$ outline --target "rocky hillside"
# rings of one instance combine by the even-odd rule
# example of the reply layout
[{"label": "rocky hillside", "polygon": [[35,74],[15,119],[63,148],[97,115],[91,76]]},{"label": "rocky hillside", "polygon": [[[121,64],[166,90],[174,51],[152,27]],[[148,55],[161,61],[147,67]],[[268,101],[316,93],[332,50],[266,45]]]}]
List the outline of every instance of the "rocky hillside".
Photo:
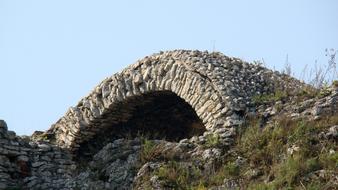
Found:
[{"label": "rocky hillside", "polygon": [[239,59],[225,56],[220,53],[180,50],[176,50],[152,55],[138,61],[121,72],[106,79],[76,105],[68,110],[64,116],[45,132],[36,132],[31,136],[16,136],[14,131],[9,131],[5,121],[0,120],[0,189],[184,189],[335,189],[338,185],[338,151],[337,147],[338,131],[338,85],[335,81],[331,86],[320,89],[315,89],[291,77],[270,70],[256,64],[247,63]]}]

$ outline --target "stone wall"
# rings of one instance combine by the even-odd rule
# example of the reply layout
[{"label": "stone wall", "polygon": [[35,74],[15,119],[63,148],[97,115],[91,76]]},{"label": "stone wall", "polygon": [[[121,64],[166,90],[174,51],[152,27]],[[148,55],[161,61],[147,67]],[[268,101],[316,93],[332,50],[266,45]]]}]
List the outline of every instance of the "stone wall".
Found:
[{"label": "stone wall", "polygon": [[239,59],[225,56],[220,53],[211,53],[198,51],[176,50],[175,51],[161,52],[142,59],[120,72],[115,74],[101,82],[90,94],[82,99],[75,107],[71,107],[65,115],[56,123],[47,132],[53,142],[60,147],[69,149],[74,152],[80,147],[81,143],[90,141],[99,131],[106,131],[132,118],[133,106],[124,107],[122,104],[132,98],[138,98],[141,103],[143,100],[141,95],[153,92],[165,91],[172,92],[182,99],[192,107],[208,131],[214,131],[220,128],[225,129],[237,125],[241,123],[241,118],[252,96],[256,94],[272,92],[277,84],[284,85],[283,76],[277,73],[275,73],[256,64],[249,64]]},{"label": "stone wall", "polygon": [[[77,150],[77,155],[81,155],[86,157],[90,157],[111,141],[117,139],[124,138],[131,139],[129,138],[143,137],[149,139],[160,139],[177,142],[182,139],[189,138],[202,135],[205,129],[203,124],[191,106],[172,92],[164,91],[159,92],[155,92],[142,95],[137,98],[129,98],[128,101],[123,102],[118,110],[121,113],[126,113],[131,114],[128,120],[118,123],[97,132],[90,140],[82,142],[78,151]],[[111,114],[105,118],[113,117]]]},{"label": "stone wall", "polygon": [[[249,64],[239,59],[225,56],[220,53],[211,53],[198,51],[176,50],[155,54],[144,58],[120,72],[115,74],[101,82],[89,95],[80,100],[76,106],[72,107],[46,132],[36,133],[30,137],[17,137],[13,131],[8,131],[6,123],[0,119],[0,189],[12,188],[35,189],[104,189],[118,188],[122,186],[126,189],[130,189],[136,174],[135,167],[140,165],[138,158],[141,144],[138,134],[149,135],[155,139],[165,139],[173,142],[163,142],[163,155],[172,152],[182,159],[200,158],[206,161],[210,161],[233,143],[233,137],[236,132],[235,127],[243,122],[243,117],[251,106],[253,96],[261,94],[269,94],[277,88],[281,90],[293,90],[305,85],[298,81],[255,64]],[[217,136],[217,141],[222,145],[222,149],[206,149],[210,136]],[[326,110],[325,106],[317,106],[319,110]],[[329,100],[336,101],[336,97]]]},{"label": "stone wall", "polygon": [[72,171],[76,170],[76,165],[72,160],[70,154],[57,147],[46,142],[36,142],[29,139],[29,137],[23,138],[18,136],[12,131],[8,131],[6,123],[2,120],[0,120],[0,189],[12,188],[25,189],[62,189],[64,186],[64,181],[69,178],[71,178]]}]

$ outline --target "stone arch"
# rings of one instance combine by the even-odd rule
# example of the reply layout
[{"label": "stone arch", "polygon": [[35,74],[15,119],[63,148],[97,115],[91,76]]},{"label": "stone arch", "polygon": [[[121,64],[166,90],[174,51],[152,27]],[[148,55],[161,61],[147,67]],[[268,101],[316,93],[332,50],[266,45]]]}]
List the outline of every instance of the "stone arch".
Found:
[{"label": "stone arch", "polygon": [[[89,139],[80,143],[80,146],[76,154],[80,159],[89,158],[106,145],[114,140],[123,138],[128,139],[141,138],[165,140],[174,142],[178,142],[180,140],[201,135],[206,131],[205,126],[192,107],[184,100],[171,91],[155,91],[127,98],[118,105],[114,106],[116,110],[100,117],[108,119],[117,117],[121,120],[113,124],[109,121],[105,122],[107,126],[98,131]],[[113,114],[117,111],[120,114]]]},{"label": "stone arch", "polygon": [[[89,95],[81,100],[76,106],[69,109],[65,116],[60,119],[47,133],[51,135],[51,139],[57,144],[62,147],[67,148],[73,151],[78,149],[81,143],[88,141],[99,132],[114,124],[130,119],[131,115],[128,115],[128,110],[133,108],[128,106],[122,113],[120,108],[124,101],[144,94],[165,91],[175,94],[183,100],[193,108],[207,130],[211,130],[228,125],[225,121],[227,115],[231,114],[230,107],[224,99],[224,89],[219,89],[217,83],[220,79],[213,71],[218,63],[211,64],[203,61],[203,54],[198,51],[172,51],[174,52],[159,53],[143,59],[125,69],[121,73],[117,73],[101,82]],[[207,68],[208,72],[200,68]]]}]

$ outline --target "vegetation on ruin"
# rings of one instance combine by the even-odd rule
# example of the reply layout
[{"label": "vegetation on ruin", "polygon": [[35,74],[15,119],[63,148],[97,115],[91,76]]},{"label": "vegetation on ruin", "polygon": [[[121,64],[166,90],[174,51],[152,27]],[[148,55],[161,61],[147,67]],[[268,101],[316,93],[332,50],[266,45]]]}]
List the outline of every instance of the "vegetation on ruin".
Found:
[{"label": "vegetation on ruin", "polygon": [[[338,123],[338,116],[334,116],[326,117],[316,121],[292,120],[282,116],[274,119],[272,123],[262,128],[259,124],[260,118],[248,118],[246,122],[238,129],[238,134],[235,144],[231,153],[224,156],[219,162],[215,164],[214,170],[207,173],[203,169],[196,166],[177,161],[167,161],[154,171],[154,174],[165,183],[165,187],[176,189],[206,189],[224,184],[225,180],[233,180],[240,184],[241,189],[334,189],[333,179],[337,174],[338,160],[337,143],[335,139],[324,138],[323,135],[328,129],[331,126]],[[207,147],[217,147],[217,141],[211,140]],[[319,175],[320,172],[325,172],[319,180],[313,180],[313,175]],[[146,142],[146,152],[153,150]]]}]

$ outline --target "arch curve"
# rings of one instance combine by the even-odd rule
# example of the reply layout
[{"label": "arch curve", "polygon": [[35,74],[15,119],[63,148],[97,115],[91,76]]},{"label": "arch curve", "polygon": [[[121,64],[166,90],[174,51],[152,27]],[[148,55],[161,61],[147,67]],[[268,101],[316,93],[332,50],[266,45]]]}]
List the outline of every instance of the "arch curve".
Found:
[{"label": "arch curve", "polygon": [[[142,94],[141,95],[127,98],[118,105],[115,106],[115,110],[108,114],[102,115],[102,119],[106,119],[105,123],[107,126],[96,132],[91,138],[84,141],[79,144],[80,146],[76,154],[80,159],[89,158],[104,147],[107,144],[115,140],[123,138],[125,139],[136,138],[158,139],[176,142],[184,139],[202,135],[205,131],[205,127],[201,120],[197,115],[194,109],[186,102],[171,91],[155,91]],[[110,119],[118,117],[119,121],[113,124]]]},{"label": "arch curve", "polygon": [[229,61],[229,58],[218,53],[214,53],[210,54],[206,52],[179,50],[162,52],[142,59],[120,72],[115,74],[101,82],[90,94],[82,99],[75,107],[71,107],[63,117],[49,129],[48,133],[52,134],[52,138],[55,143],[64,148],[67,148],[73,151],[78,149],[81,143],[88,141],[95,136],[98,132],[106,129],[112,125],[127,121],[133,116],[127,111],[134,108],[132,106],[122,107],[124,102],[132,98],[136,98],[142,95],[157,92],[171,92],[179,97],[191,106],[207,130],[233,125],[226,120],[233,115],[233,101],[228,101],[232,87],[230,82],[224,89],[225,81],[223,70],[227,69],[225,63]]}]

